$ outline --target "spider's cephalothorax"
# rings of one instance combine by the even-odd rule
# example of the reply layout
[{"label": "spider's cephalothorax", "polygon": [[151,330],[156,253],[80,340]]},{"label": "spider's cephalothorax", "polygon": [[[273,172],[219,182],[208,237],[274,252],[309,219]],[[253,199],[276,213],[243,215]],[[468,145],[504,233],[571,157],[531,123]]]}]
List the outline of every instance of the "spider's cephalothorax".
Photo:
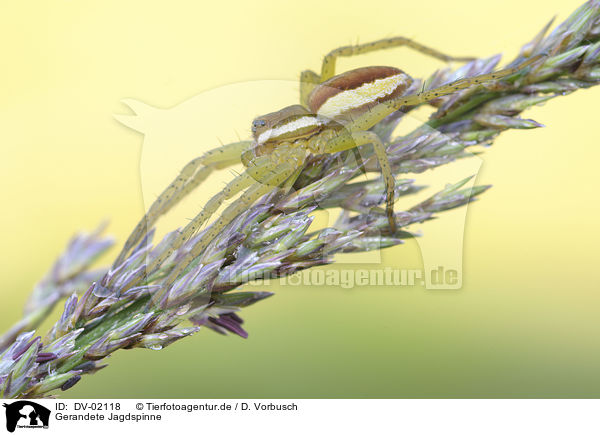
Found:
[{"label": "spider's cephalothorax", "polygon": [[203,234],[202,238],[174,267],[166,282],[173,283],[180,275],[222,230],[256,201],[279,186],[291,186],[309,154],[331,154],[371,144],[380,166],[385,184],[386,212],[391,234],[397,232],[393,209],[395,180],[387,156],[385,146],[372,128],[389,115],[406,106],[416,106],[457,91],[509,76],[546,56],[536,55],[517,66],[498,71],[462,79],[414,94],[406,94],[413,80],[398,68],[378,66],[361,68],[335,75],[337,57],[351,56],[394,47],[405,46],[444,61],[467,61],[473,58],[449,56],[406,38],[395,37],[358,45],[341,47],[330,52],[324,58],[320,75],[310,70],[302,72],[300,82],[300,103],[257,118],[252,123],[253,140],[232,143],[210,151],[188,163],[174,181],[158,198],[130,236],[115,263],[120,264],[157,218],[205,180],[214,171],[242,162],[246,169],[206,203],[204,209],[183,229],[172,243],[147,268],[153,272],[200,229],[214,214],[225,201],[243,192]]},{"label": "spider's cephalothorax", "polygon": [[256,158],[264,156],[270,158],[273,163],[293,162],[295,167],[299,167],[304,161],[307,153],[312,147],[314,143],[328,127],[326,122],[300,105],[292,105],[278,111],[264,115],[254,120],[252,124],[252,130],[254,139],[252,147],[242,154],[241,159],[243,164],[248,167],[256,162]]}]

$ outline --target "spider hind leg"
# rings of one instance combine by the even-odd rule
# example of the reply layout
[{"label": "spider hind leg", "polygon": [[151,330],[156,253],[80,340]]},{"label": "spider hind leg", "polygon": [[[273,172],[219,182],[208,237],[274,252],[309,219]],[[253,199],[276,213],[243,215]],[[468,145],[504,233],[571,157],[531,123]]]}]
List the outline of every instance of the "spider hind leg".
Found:
[{"label": "spider hind leg", "polygon": [[349,57],[397,47],[407,47],[424,55],[438,59],[445,62],[456,61],[462,62],[474,60],[474,57],[458,56],[451,56],[425,45],[405,37],[397,36],[398,37],[386,38],[367,43],[340,47],[333,50],[326,55],[323,60],[321,70],[321,75],[309,70],[302,71],[300,79],[300,99],[302,104],[306,106],[309,95],[316,86],[336,75],[336,63],[338,57]]}]

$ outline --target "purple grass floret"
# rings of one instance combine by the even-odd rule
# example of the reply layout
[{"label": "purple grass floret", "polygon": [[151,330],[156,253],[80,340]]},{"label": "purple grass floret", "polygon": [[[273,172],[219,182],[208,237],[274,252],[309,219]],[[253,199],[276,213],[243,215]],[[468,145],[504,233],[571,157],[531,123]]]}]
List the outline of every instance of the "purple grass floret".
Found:
[{"label": "purple grass floret", "polygon": [[248,334],[241,326],[242,320],[237,316],[234,317],[229,314],[225,314],[218,317],[219,318],[209,317],[208,321],[217,327],[221,327],[228,331],[238,335],[243,338],[248,338]]},{"label": "purple grass floret", "polygon": [[46,352],[44,353],[38,353],[36,357],[36,363],[43,363],[51,361],[57,359],[58,357],[57,355],[53,353]]}]

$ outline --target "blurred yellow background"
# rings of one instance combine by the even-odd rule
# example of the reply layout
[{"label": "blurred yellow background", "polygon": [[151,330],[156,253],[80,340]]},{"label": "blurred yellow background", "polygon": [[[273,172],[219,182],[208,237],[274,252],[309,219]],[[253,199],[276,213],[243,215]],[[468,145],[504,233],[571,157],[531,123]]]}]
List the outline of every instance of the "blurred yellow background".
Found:
[{"label": "blurred yellow background", "polygon": [[[495,186],[468,210],[465,233],[463,289],[454,291],[431,291],[418,287],[356,287],[349,290],[327,287],[269,287],[277,295],[242,312],[250,338],[222,337],[207,330],[161,351],[120,351],[111,357],[109,368],[85,378],[64,397],[600,397],[600,344],[598,250],[600,244],[597,164],[598,158],[597,104],[600,90],[594,88],[554,100],[523,114],[548,126],[538,130],[505,132],[485,154],[477,182]],[[233,83],[255,80],[295,81],[303,68],[319,69],[322,55],[338,46],[396,35],[407,36],[451,54],[483,56],[502,52],[508,60],[554,15],[563,20],[581,3],[563,0],[486,2],[310,1],[291,3],[258,0],[251,2],[90,2],[22,2],[0,5],[0,33],[3,43],[0,97],[0,180],[2,241],[0,331],[16,321],[31,288],[44,275],[75,230],[92,229],[104,218],[110,219],[109,232],[122,242],[144,211],[141,177],[170,180],[174,172],[154,174],[141,166],[143,136],[117,122],[112,115],[130,113],[119,101],[130,97],[161,108],[173,107],[201,93]],[[444,65],[404,48],[339,61],[341,70],[368,64],[395,64],[418,78]],[[419,247],[412,242],[383,252],[384,265],[405,268],[420,268]],[[445,233],[461,218],[461,211],[452,211],[417,228],[443,250]],[[204,123],[240,126],[246,123],[220,108]],[[187,205],[201,205],[230,175],[226,174]],[[416,176],[418,181],[455,182],[458,178]],[[218,136],[225,141],[235,139],[236,131],[231,127]],[[173,169],[183,165],[188,159],[174,152]],[[257,101],[256,116],[269,101]],[[231,100],[232,111],[243,102]]]}]

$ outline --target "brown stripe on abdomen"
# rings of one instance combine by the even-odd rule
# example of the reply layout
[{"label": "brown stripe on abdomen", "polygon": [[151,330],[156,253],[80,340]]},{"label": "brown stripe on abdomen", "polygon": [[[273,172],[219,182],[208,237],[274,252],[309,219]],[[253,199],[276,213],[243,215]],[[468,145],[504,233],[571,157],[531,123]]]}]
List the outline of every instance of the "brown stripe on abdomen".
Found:
[{"label": "brown stripe on abdomen", "polygon": [[397,86],[389,91],[386,95],[373,95],[369,102],[364,100],[367,95],[363,95],[356,102],[355,106],[352,105],[349,98],[348,110],[353,110],[367,103],[380,102],[401,95],[408,87],[412,83],[412,79],[400,69],[388,66],[369,66],[348,71],[338,75],[322,83],[313,90],[308,99],[308,106],[311,112],[318,113],[325,103],[335,97],[342,93],[349,91],[356,91],[368,84],[385,79],[389,79],[398,78]]},{"label": "brown stripe on abdomen", "polygon": [[348,71],[338,75],[324,82],[315,88],[308,98],[308,105],[311,112],[327,117],[335,119],[345,118],[347,113],[363,112],[374,105],[402,95],[413,81],[407,74],[397,68],[384,66],[371,66]]}]

